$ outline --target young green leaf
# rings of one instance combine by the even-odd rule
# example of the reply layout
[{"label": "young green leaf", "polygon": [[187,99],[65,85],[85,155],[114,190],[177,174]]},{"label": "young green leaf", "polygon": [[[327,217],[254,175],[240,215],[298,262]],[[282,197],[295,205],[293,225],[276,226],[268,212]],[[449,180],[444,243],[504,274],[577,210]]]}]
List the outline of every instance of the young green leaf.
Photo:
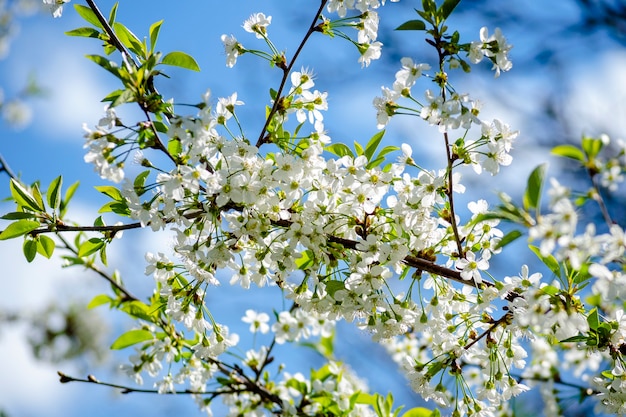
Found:
[{"label": "young green leaf", "polygon": [[565,145],[561,145],[557,146],[552,149],[551,153],[555,155],[570,158],[579,161],[583,163],[585,159],[583,152],[578,148],[572,145],[567,144]]},{"label": "young green leaf", "polygon": [[96,252],[102,248],[106,244],[103,240],[99,238],[91,238],[80,245],[78,252],[78,257],[85,257],[90,255]]},{"label": "young green leaf", "polygon": [[590,330],[596,331],[598,328],[600,324],[597,308],[593,308],[589,313],[587,317],[587,321],[589,325]]},{"label": "young green leaf", "polygon": [[37,252],[37,244],[36,240],[32,239],[25,239],[23,243],[23,252],[26,259],[29,263],[33,261],[36,256]]},{"label": "young green leaf", "polygon": [[516,240],[517,239],[522,236],[522,233],[518,230],[512,230],[502,237],[498,243],[496,244],[495,249],[500,249]]},{"label": "young green leaf", "polygon": [[452,12],[460,2],[460,0],[445,0],[443,4],[441,5],[440,10],[441,15],[444,20],[448,18]]},{"label": "young green leaf", "polygon": [[119,336],[111,346],[110,348],[114,350],[122,349],[136,344],[145,341],[153,339],[154,337],[150,331],[139,329],[134,329],[136,330],[131,330]]},{"label": "young green leaf", "polygon": [[100,192],[106,195],[112,199],[116,201],[123,201],[124,199],[121,193],[116,187],[112,186],[96,186],[95,189]]},{"label": "young green leaf", "polygon": [[163,20],[159,20],[161,21],[156,22],[151,25],[149,30],[150,44],[150,53],[154,52],[158,38],[158,37]]},{"label": "young green leaf", "polygon": [[161,63],[167,65],[175,66],[195,71],[200,71],[200,67],[192,56],[180,51],[175,51],[167,54],[162,58]]},{"label": "young green leaf", "polygon": [[105,304],[111,304],[114,300],[109,295],[105,294],[101,294],[94,297],[87,306],[88,310]]},{"label": "young green leaf", "polygon": [[10,184],[10,188],[12,196],[16,203],[21,206],[28,208],[35,211],[45,211],[44,207],[38,203],[38,202],[28,189],[21,185],[17,180],[11,179]]},{"label": "young green leaf", "polygon": [[541,195],[547,164],[540,165],[534,169],[528,179],[527,186],[523,199],[523,205],[525,210],[535,209],[539,212]]},{"label": "young green leaf", "polygon": [[1,216],[0,215],[0,219],[9,220],[33,219],[36,218],[36,215],[32,213],[28,212],[11,212]]},{"label": "young green leaf", "polygon": [[406,22],[397,27],[395,30],[424,30],[427,28],[426,27],[425,23],[421,20],[410,20]]},{"label": "young green leaf", "polygon": [[56,246],[54,240],[47,236],[42,234],[37,236],[37,252],[46,258],[50,259],[54,251]]},{"label": "young green leaf", "polygon": [[600,139],[596,139],[588,137],[583,137],[582,142],[582,148],[590,161],[595,158],[603,147],[603,143]]},{"label": "young green leaf", "polygon": [[86,21],[97,27],[102,29],[102,26],[98,18],[94,12],[89,7],[77,4],[74,4],[74,7],[78,14]]},{"label": "young green leaf", "polygon": [[119,4],[117,1],[113,6],[109,14],[108,24],[112,26],[115,23],[117,11]]},{"label": "young green leaf", "polygon": [[52,181],[47,191],[47,200],[49,205],[51,209],[56,210],[58,209],[61,202],[62,177],[60,176]]},{"label": "young green leaf", "polygon": [[346,145],[342,143],[335,143],[325,147],[325,150],[331,153],[340,157],[342,157],[348,155],[354,158],[354,154],[350,148]]},{"label": "young green leaf", "polygon": [[122,44],[128,48],[128,49],[144,59],[147,57],[147,51],[144,50],[144,46],[137,36],[125,26],[122,23],[116,22],[113,25],[114,30]]},{"label": "young green leaf", "polygon": [[62,200],[59,207],[59,217],[64,217],[65,213],[66,213],[68,204],[71,200],[75,193],[79,185],[78,181],[68,187]]},{"label": "young green leaf", "polygon": [[385,130],[381,130],[381,131],[377,133],[370,139],[366,145],[364,153],[368,160],[368,161],[372,159],[377,148],[382,140],[383,137],[385,133]]},{"label": "young green leaf", "polygon": [[40,226],[40,222],[32,220],[25,219],[16,221],[8,225],[0,234],[0,240],[5,240],[21,236],[26,234],[36,229]]},{"label": "young green leaf", "polygon": [[553,272],[556,277],[561,277],[561,270],[559,262],[551,255],[546,256],[542,255],[540,250],[537,246],[529,245],[529,249]]},{"label": "young green leaf", "polygon": [[432,410],[422,407],[417,407],[410,409],[403,413],[401,417],[432,417],[435,415],[434,412],[436,410]]},{"label": "young green leaf", "polygon": [[101,32],[96,29],[89,27],[82,27],[80,28],[79,28],[68,31],[65,32],[65,35],[70,36],[82,37],[95,38],[99,38],[101,33]]}]

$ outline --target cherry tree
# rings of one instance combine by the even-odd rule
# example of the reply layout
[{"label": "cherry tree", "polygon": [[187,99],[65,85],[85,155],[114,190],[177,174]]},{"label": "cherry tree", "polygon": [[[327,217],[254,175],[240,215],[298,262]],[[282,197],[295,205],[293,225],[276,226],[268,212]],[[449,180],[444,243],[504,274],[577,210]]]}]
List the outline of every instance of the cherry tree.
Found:
[{"label": "cherry tree", "polygon": [[[465,39],[447,23],[460,0],[424,0],[408,21],[397,22],[397,29],[426,42],[431,53],[429,62],[415,62],[410,45],[379,97],[372,97],[378,131],[350,145],[330,136],[323,122],[332,92],[316,90],[316,72],[298,59],[312,37],[324,37],[329,46],[341,41],[353,45],[354,63],[364,70],[385,51],[377,30],[387,8],[406,6],[378,0],[324,0],[312,3],[298,48],[288,55],[272,35],[273,17],[254,10],[241,27],[221,36],[228,68],[258,59],[281,79],[269,89],[260,130],[241,117],[241,94],[213,98],[211,91],[198,92],[198,102],[190,106],[159,93],[159,83],[171,66],[200,71],[195,58],[182,51],[161,52],[157,47],[163,21],[155,22],[142,37],[117,20],[117,4],[105,15],[93,0],[73,7],[87,24],[66,34],[96,39],[104,52],[86,57],[116,78],[120,86],[102,99],[108,106],[101,120],[84,126],[85,158],[104,182],[95,189],[109,199],[90,225],[75,224],[66,214],[77,184],[66,185],[62,177],[26,185],[2,161],[15,209],[5,214],[0,239],[21,239],[26,260],[60,254],[68,265],[87,268],[111,284],[109,293],[93,295],[90,308],[107,306],[131,317],[136,327],[116,336],[111,349],[129,349],[128,361],[120,365],[130,379],[127,384],[59,373],[60,381],[104,385],[127,392],[186,393],[210,416],[215,402],[222,401],[233,415],[348,415],[361,416],[512,415],[512,398],[534,389],[543,396],[546,416],[560,414],[559,394],[573,388],[581,398],[594,398],[599,412],[626,415],[624,356],[626,351],[624,227],[614,221],[604,196],[619,191],[626,165],[626,142],[603,137],[583,137],[579,147],[563,143],[552,152],[577,164],[589,177],[589,188],[577,192],[546,176],[545,164],[533,169],[520,202],[501,192],[499,204],[491,207],[483,197],[460,206],[464,176],[496,176],[514,161],[510,153],[520,133],[504,121],[482,117],[480,100],[454,88],[456,78],[478,65],[489,65],[497,79],[512,70],[511,47],[501,29],[483,27],[474,39]],[[431,407],[406,409],[394,403],[392,394],[371,392],[358,374],[335,357],[332,344],[343,336],[335,327],[342,320],[360,329],[385,348],[412,387]],[[155,282],[150,294],[136,295],[124,284],[131,279],[107,270],[107,249],[118,236],[143,228],[172,240],[170,252],[145,252],[145,273]],[[247,309],[244,317],[222,317],[209,300],[230,284],[254,292],[268,286],[285,308]],[[399,116],[431,127],[432,138],[385,146],[384,128]],[[326,360],[318,369],[288,369],[275,353],[278,345],[314,347]],[[537,259],[537,265],[507,263],[509,271],[502,277],[490,271],[490,262],[510,255],[522,237]],[[422,167],[416,154],[423,146],[436,147],[445,157],[445,164],[433,170]],[[231,327],[241,320],[248,325],[255,343],[245,347]],[[590,206],[602,215],[602,223],[592,223],[578,213],[581,206]],[[142,117],[126,121],[117,114],[122,106],[137,106]],[[64,0],[45,1],[56,18],[67,12]],[[114,214],[117,224],[107,225],[101,213]],[[132,163],[142,172],[129,174]]]}]

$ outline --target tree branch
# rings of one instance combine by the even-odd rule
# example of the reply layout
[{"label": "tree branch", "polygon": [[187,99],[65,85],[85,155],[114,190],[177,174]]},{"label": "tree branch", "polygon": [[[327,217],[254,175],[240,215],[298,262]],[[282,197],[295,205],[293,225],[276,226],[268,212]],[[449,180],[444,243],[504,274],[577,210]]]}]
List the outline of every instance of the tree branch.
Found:
[{"label": "tree branch", "polygon": [[283,76],[276,94],[276,98],[272,107],[267,117],[256,144],[257,148],[266,142],[265,134],[270,123],[278,109],[280,102],[282,92],[291,71],[299,55],[312,33],[316,31],[317,21],[328,0],[322,0],[319,8],[310,26],[292,58],[290,63],[283,71]]}]

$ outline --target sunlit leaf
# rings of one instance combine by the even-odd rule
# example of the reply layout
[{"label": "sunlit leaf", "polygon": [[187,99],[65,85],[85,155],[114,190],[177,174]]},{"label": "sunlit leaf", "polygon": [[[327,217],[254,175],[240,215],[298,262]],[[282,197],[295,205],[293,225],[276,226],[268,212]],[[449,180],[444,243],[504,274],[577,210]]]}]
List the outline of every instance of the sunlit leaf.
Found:
[{"label": "sunlit leaf", "polygon": [[25,219],[16,221],[8,225],[0,234],[0,240],[5,240],[21,236],[26,234],[36,229],[41,225],[40,222],[32,220]]},{"label": "sunlit leaf", "polygon": [[175,66],[195,71],[200,71],[200,67],[192,56],[180,51],[175,51],[167,54],[162,58],[161,63],[167,65]]},{"label": "sunlit leaf", "polygon": [[116,350],[122,349],[148,340],[154,339],[153,335],[150,331],[138,329],[134,329],[136,330],[131,330],[119,336],[111,346],[111,349]]},{"label": "sunlit leaf", "polygon": [[53,180],[48,188],[47,193],[47,200],[49,205],[51,209],[56,210],[58,209],[61,202],[62,177],[60,176]]},{"label": "sunlit leaf", "polygon": [[10,184],[10,188],[12,196],[18,205],[23,206],[35,211],[44,211],[44,207],[38,203],[38,202],[31,193],[30,191],[23,186],[17,181],[11,178]]},{"label": "sunlit leaf", "polygon": [[78,4],[74,4],[74,7],[78,14],[86,21],[97,27],[102,28],[102,25],[99,20],[95,13],[88,7]]},{"label": "sunlit leaf", "polygon": [[56,245],[53,239],[47,236],[43,235],[39,235],[37,241],[38,241],[37,248],[37,252],[49,259],[50,259],[54,252]]},{"label": "sunlit leaf", "polygon": [[98,238],[91,238],[80,245],[78,252],[78,257],[83,257],[88,256],[100,250],[105,243],[102,239]]}]

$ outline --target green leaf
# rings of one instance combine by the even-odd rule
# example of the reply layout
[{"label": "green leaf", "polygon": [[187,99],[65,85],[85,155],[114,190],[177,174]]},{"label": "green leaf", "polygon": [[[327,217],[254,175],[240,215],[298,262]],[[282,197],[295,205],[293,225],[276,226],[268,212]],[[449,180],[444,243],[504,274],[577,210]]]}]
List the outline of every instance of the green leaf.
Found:
[{"label": "green leaf", "polygon": [[385,130],[381,130],[381,131],[377,133],[370,139],[366,145],[364,153],[368,160],[368,161],[372,159],[376,150],[383,138],[385,133]]},{"label": "green leaf", "polygon": [[340,157],[342,157],[348,155],[354,158],[354,154],[350,148],[346,145],[342,143],[335,143],[325,147],[325,150],[331,153]]},{"label": "green leaf", "polygon": [[589,313],[588,318],[587,316],[587,321],[591,330],[596,331],[598,328],[600,324],[597,308],[593,308]]},{"label": "green leaf", "polygon": [[123,77],[117,64],[111,61],[107,58],[99,55],[92,54],[84,56],[88,59],[92,61],[112,74],[124,82],[124,77]]},{"label": "green leaf", "polygon": [[111,212],[124,216],[130,216],[130,211],[127,206],[124,202],[112,201],[105,204],[99,209],[98,213],[102,213]]},{"label": "green leaf", "polygon": [[180,139],[176,138],[171,138],[168,142],[167,148],[169,153],[174,156],[179,156],[183,149],[182,146]]},{"label": "green leaf", "polygon": [[58,209],[61,201],[62,177],[63,176],[59,176],[51,182],[47,192],[47,200],[49,205],[51,209],[56,210]]},{"label": "green leaf", "polygon": [[378,166],[384,162],[385,160],[385,155],[392,152],[399,150],[400,148],[396,146],[385,146],[376,157],[369,161],[369,162],[366,166],[366,168],[370,169]]},{"label": "green leaf", "polygon": [[137,36],[125,26],[122,23],[116,22],[113,25],[114,30],[122,44],[130,50],[139,56],[145,59],[147,55],[147,51],[144,50],[144,46]]},{"label": "green leaf", "polygon": [[499,242],[496,244],[495,249],[500,249],[516,240],[517,239],[522,236],[522,232],[518,230],[514,230],[509,232],[501,238]]},{"label": "green leaf", "polygon": [[37,211],[44,211],[44,207],[38,203],[38,202],[28,189],[21,185],[17,180],[11,179],[10,184],[10,188],[12,196],[16,203],[21,206],[26,207],[32,210]]},{"label": "green leaf", "polygon": [[109,98],[115,98],[111,102],[110,107],[116,107],[128,103],[135,102],[136,100],[134,92],[132,89],[126,89],[122,91],[118,90],[114,93],[120,92],[120,94],[116,96],[109,95],[102,101],[108,101]]},{"label": "green leaf", "polygon": [[101,32],[96,29],[89,27],[82,27],[80,28],[79,28],[68,31],[65,32],[65,35],[70,36],[84,37],[93,38],[99,38],[101,33]]},{"label": "green leaf", "polygon": [[108,21],[109,25],[113,25],[115,21],[116,17],[116,15],[119,4],[117,1],[113,6],[109,14],[109,18]]},{"label": "green leaf", "polygon": [[535,209],[540,210],[540,203],[541,195],[547,164],[540,165],[533,170],[527,181],[527,187],[523,199],[523,205],[525,210]]},{"label": "green leaf", "polygon": [[326,290],[331,297],[333,297],[335,293],[339,290],[343,290],[345,289],[345,285],[343,281],[335,280],[331,280],[326,283]]},{"label": "green leaf", "polygon": [[603,147],[603,143],[600,139],[596,139],[588,137],[583,137],[582,142],[582,148],[589,160],[594,159],[598,154]]},{"label": "green leaf", "polygon": [[432,410],[422,407],[416,407],[411,409],[410,409],[403,413],[401,417],[434,417],[434,413],[438,410]]},{"label": "green leaf", "polygon": [[559,341],[559,343],[566,343],[573,342],[577,343],[582,342],[586,342],[588,339],[588,337],[583,335],[578,335]]},{"label": "green leaf", "polygon": [[529,245],[529,249],[554,273],[557,277],[561,277],[561,271],[560,266],[558,262],[555,257],[551,255],[545,256],[542,255],[539,247],[533,245]]},{"label": "green leaf", "polygon": [[426,27],[425,23],[421,20],[411,20],[402,24],[395,29],[396,30],[424,30],[427,28]]},{"label": "green leaf", "polygon": [[56,245],[53,239],[47,236],[43,235],[39,235],[37,241],[38,241],[37,248],[37,252],[46,258],[50,259],[54,252]]},{"label": "green leaf", "polygon": [[45,211],[45,205],[44,203],[42,194],[39,188],[39,187],[38,183],[36,183],[31,187],[31,191],[33,196],[39,207],[43,208],[42,209],[41,211]]},{"label": "green leaf", "polygon": [[95,13],[88,7],[78,4],[74,4],[74,8],[81,17],[88,22],[97,27],[102,28],[102,26]]},{"label": "green leaf", "polygon": [[33,261],[36,256],[37,252],[37,244],[36,240],[32,239],[25,239],[23,243],[23,252],[26,259],[29,263]]},{"label": "green leaf", "polygon": [[149,306],[144,303],[140,301],[131,301],[124,304],[120,309],[121,310],[132,316],[143,320],[152,322],[153,320],[152,313]]},{"label": "green leaf", "polygon": [[161,63],[167,65],[175,66],[195,71],[200,71],[200,68],[197,63],[193,57],[183,52],[179,51],[175,51],[167,54],[162,58]]},{"label": "green leaf", "polygon": [[361,156],[364,155],[365,152],[362,146],[356,141],[355,140],[354,145],[357,156]]},{"label": "green leaf", "polygon": [[136,344],[145,341],[154,339],[153,335],[150,331],[138,329],[136,329],[127,332],[119,336],[111,346],[110,348],[114,350],[122,349]]},{"label": "green leaf", "polygon": [[158,21],[152,24],[149,30],[150,44],[150,52],[153,52],[157,42],[161,26],[163,22],[163,20]]},{"label": "green leaf", "polygon": [[441,5],[440,9],[441,15],[444,20],[448,18],[452,12],[460,2],[460,0],[445,0],[443,4]]},{"label": "green leaf", "polygon": [[78,252],[78,257],[83,257],[88,256],[96,252],[102,248],[106,244],[101,238],[91,238],[80,245]]},{"label": "green leaf", "polygon": [[124,201],[124,199],[121,193],[116,187],[112,186],[96,186],[95,189],[100,192],[106,195],[112,199],[116,201]]},{"label": "green leaf", "polygon": [[36,229],[40,226],[40,222],[37,221],[24,219],[16,221],[8,225],[0,235],[0,240],[5,240],[21,236],[26,234]]},{"label": "green leaf", "polygon": [[578,148],[572,145],[567,144],[565,145],[561,145],[557,146],[552,149],[551,153],[555,155],[570,158],[579,161],[583,163],[585,159],[583,152]]},{"label": "green leaf", "polygon": [[0,217],[1,219],[8,220],[31,219],[36,218],[36,215],[32,213],[28,212],[10,212]]},{"label": "green leaf", "polygon": [[75,193],[79,185],[78,181],[69,186],[66,191],[63,199],[60,204],[60,217],[64,216],[67,209],[68,204],[71,200]]},{"label": "green leaf", "polygon": [[145,186],[144,188],[145,182],[150,173],[150,170],[146,170],[136,176],[133,185],[134,190],[137,194],[139,196],[143,195],[146,191]]},{"label": "green leaf", "polygon": [[88,310],[105,304],[111,304],[114,300],[109,295],[105,294],[101,294],[94,297],[87,306]]}]

